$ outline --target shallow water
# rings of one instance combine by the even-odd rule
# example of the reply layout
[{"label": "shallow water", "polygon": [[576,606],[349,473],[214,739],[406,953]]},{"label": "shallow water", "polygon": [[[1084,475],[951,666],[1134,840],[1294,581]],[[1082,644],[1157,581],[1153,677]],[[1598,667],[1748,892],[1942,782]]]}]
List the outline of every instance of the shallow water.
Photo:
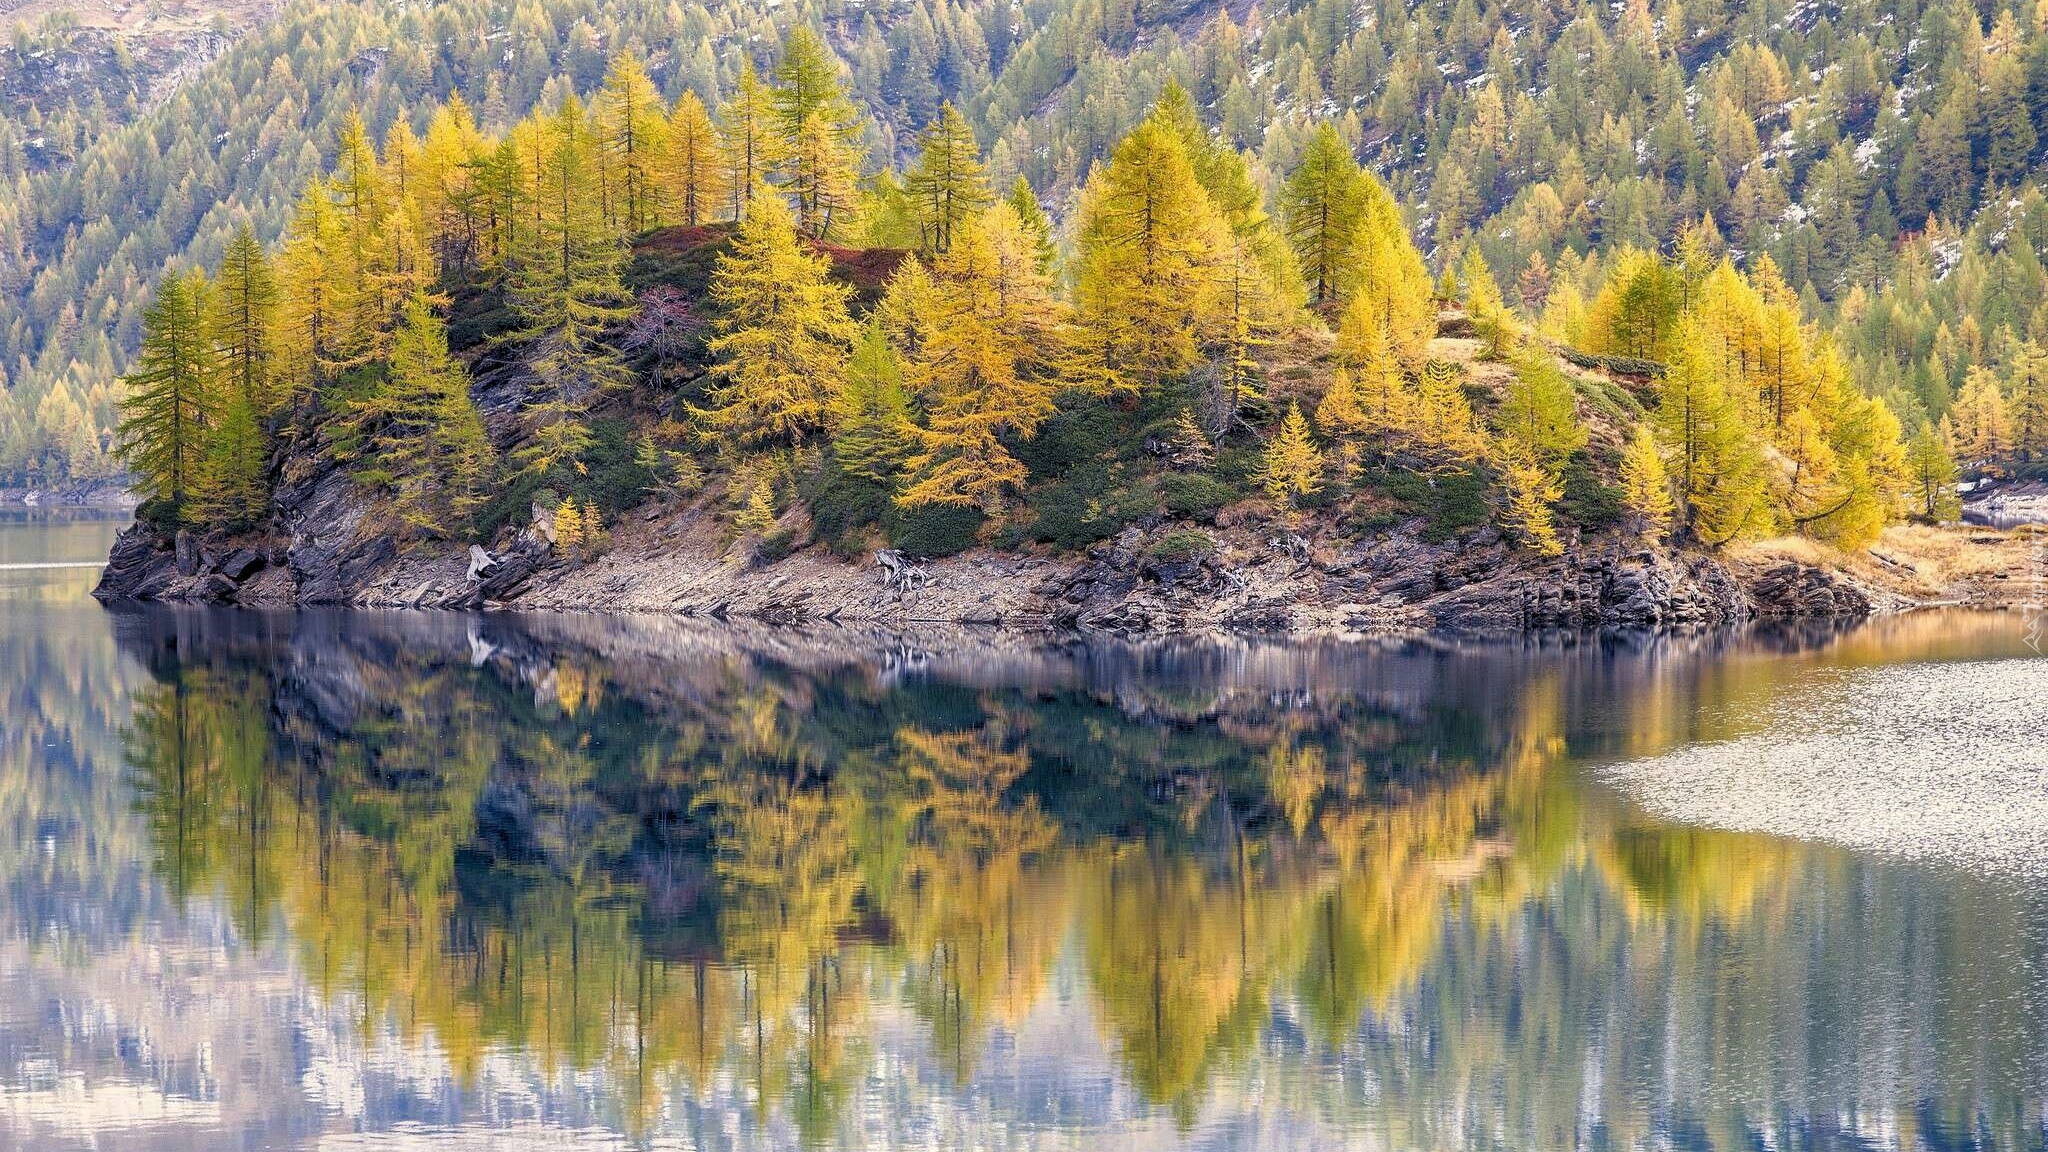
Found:
[{"label": "shallow water", "polygon": [[[0,570],[0,1148],[208,1148],[1961,1148],[2042,1149],[2048,1073],[2048,899],[2029,870],[2043,762],[2040,671],[2016,618],[1957,614],[1729,637],[1500,646],[1218,643],[1009,651],[965,637],[921,644],[701,627],[662,618],[98,609],[87,569]],[[0,565],[90,558],[113,528],[0,520]],[[1792,821],[1745,798],[1788,798]]]}]

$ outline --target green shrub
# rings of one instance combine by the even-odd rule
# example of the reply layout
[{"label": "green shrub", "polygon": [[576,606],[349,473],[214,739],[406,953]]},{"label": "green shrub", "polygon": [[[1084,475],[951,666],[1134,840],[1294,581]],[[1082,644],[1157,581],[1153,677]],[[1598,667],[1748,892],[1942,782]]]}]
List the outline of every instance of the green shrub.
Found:
[{"label": "green shrub", "polygon": [[593,503],[609,516],[639,504],[656,486],[657,476],[641,459],[633,427],[625,420],[611,418],[593,421],[590,426],[592,441],[581,457],[585,471],[567,486],[580,501]]},{"label": "green shrub", "polygon": [[1170,473],[1161,477],[1158,484],[1166,509],[1175,516],[1207,523],[1212,521],[1220,509],[1238,497],[1238,490],[1208,473]]},{"label": "green shrub", "polygon": [[1488,522],[1490,513],[1486,498],[1488,480],[1484,474],[1475,468],[1439,473],[1434,479],[1419,473],[1401,470],[1373,473],[1369,479],[1370,484],[1426,519],[1421,538],[1430,543],[1443,543]]},{"label": "green shrub", "polygon": [[1173,531],[1152,545],[1148,553],[1153,559],[1167,563],[1179,563],[1199,559],[1213,554],[1216,546],[1214,540],[1205,533],[1184,529]]},{"label": "green shrub", "polygon": [[1097,397],[1079,400],[1073,407],[1064,407],[1043,424],[1034,438],[1016,446],[1013,453],[1025,464],[1033,479],[1057,479],[1081,467],[1099,466],[1122,450],[1133,450],[1143,442],[1131,437],[1137,426],[1132,413],[1125,413]]},{"label": "green shrub", "polygon": [[891,493],[883,486],[865,477],[849,474],[841,469],[836,459],[828,454],[824,464],[804,486],[804,494],[810,506],[813,525],[813,539],[826,544],[836,555],[847,556],[859,551],[866,526],[881,524],[891,509]]},{"label": "green shrub", "polygon": [[756,556],[764,563],[773,564],[793,553],[799,548],[800,543],[795,532],[789,529],[781,529],[763,536],[755,545]]},{"label": "green shrub", "polygon": [[497,488],[496,493],[473,515],[474,526],[479,539],[490,540],[508,525],[520,526],[529,522],[534,498],[541,487],[543,478],[535,474],[522,472],[514,474]]},{"label": "green shrub", "polygon": [[884,527],[891,545],[910,556],[934,558],[952,555],[972,547],[978,542],[978,534],[986,518],[979,508],[939,505],[925,505],[912,508],[899,508],[891,503],[884,517]]},{"label": "green shrub", "polygon": [[1124,465],[1109,466],[1095,460],[1075,468],[1065,480],[1043,486],[1031,495],[1029,504],[1037,516],[1031,527],[1031,538],[1073,551],[1115,535],[1131,522],[1157,511],[1158,495],[1148,482],[1130,483]]},{"label": "green shrub", "polygon": [[1624,489],[1603,483],[1585,452],[1574,454],[1567,464],[1563,477],[1563,495],[1556,509],[1562,518],[1589,530],[1603,528],[1619,523],[1626,513]]}]

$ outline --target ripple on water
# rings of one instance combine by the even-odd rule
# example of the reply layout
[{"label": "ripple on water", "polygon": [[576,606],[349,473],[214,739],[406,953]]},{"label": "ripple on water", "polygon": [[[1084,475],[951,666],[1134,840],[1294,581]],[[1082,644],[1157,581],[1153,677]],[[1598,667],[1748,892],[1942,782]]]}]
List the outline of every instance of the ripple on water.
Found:
[{"label": "ripple on water", "polygon": [[1675,821],[1837,843],[1855,849],[1951,864],[1980,871],[2048,878],[2048,660],[2027,659],[1849,669],[1817,678],[1774,700],[1760,732],[1724,741],[1691,745],[1662,755],[1620,763],[1602,773],[1657,816]]}]

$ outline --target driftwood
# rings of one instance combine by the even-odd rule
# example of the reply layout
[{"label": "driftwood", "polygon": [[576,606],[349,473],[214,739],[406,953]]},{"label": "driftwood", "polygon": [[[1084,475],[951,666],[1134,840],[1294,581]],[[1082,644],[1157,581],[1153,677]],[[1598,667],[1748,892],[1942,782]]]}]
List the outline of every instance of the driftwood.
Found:
[{"label": "driftwood", "polygon": [[927,569],[907,559],[899,550],[883,549],[876,553],[876,564],[882,570],[885,586],[902,590],[909,590],[926,587],[933,581]]}]

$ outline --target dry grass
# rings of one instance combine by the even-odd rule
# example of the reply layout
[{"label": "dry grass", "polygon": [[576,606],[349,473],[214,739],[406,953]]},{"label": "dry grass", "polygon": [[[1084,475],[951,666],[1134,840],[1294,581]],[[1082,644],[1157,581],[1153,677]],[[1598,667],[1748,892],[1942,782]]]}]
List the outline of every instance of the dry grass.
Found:
[{"label": "dry grass", "polygon": [[[1757,569],[1792,561],[1838,573],[1870,587],[1921,603],[1962,603],[1986,607],[2014,607],[2029,598],[2030,573],[2036,566],[2036,537],[2024,531],[1901,525],[1888,528],[1876,545],[1866,551],[1846,552],[1804,537],[1783,537],[1754,542],[1730,550],[1728,558],[1738,565]],[[2048,533],[2038,539],[2048,546]],[[2048,583],[2048,569],[2040,574]]]}]

